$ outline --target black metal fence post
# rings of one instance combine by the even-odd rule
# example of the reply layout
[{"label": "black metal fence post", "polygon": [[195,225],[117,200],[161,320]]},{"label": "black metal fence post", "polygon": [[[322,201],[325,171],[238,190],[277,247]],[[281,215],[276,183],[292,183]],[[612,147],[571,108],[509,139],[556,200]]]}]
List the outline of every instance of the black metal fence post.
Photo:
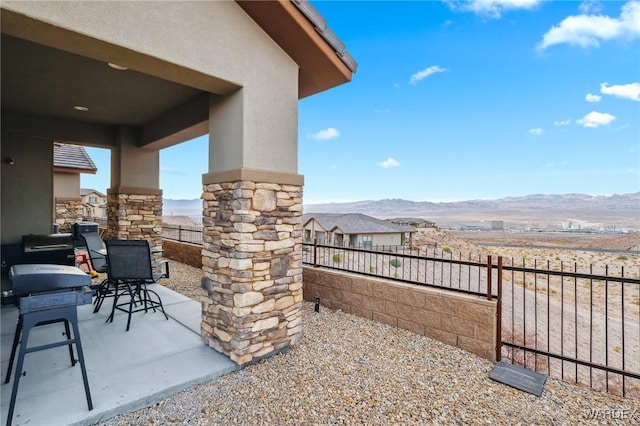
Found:
[{"label": "black metal fence post", "polygon": [[314,241],[313,260],[313,267],[316,268],[318,267],[318,263],[317,259],[318,249],[317,238],[315,238]]},{"label": "black metal fence post", "polygon": [[490,255],[488,256],[487,257],[487,300],[491,301],[492,299],[492,256]]},{"label": "black metal fence post", "polygon": [[496,362],[502,361],[501,360],[502,335],[501,337],[502,329],[502,272],[503,260],[502,256],[498,256],[497,277],[497,298],[496,339]]}]

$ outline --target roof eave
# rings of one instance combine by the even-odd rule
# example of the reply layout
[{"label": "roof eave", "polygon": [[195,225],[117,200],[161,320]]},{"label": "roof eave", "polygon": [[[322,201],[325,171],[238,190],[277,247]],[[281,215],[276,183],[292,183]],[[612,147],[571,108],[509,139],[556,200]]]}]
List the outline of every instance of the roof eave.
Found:
[{"label": "roof eave", "polygon": [[242,0],[237,0],[238,4],[299,66],[299,90],[298,97],[301,99],[351,81],[356,65],[345,49],[339,52],[324,38],[338,40],[328,29],[322,29],[326,37],[321,36],[316,26],[301,10],[307,3],[302,1],[298,6],[289,0],[268,1]]},{"label": "roof eave", "polygon": [[96,174],[97,170],[98,169],[88,169],[76,168],[62,167],[54,166],[53,170],[54,172],[67,173],[73,173],[78,174],[82,173],[87,174]]}]

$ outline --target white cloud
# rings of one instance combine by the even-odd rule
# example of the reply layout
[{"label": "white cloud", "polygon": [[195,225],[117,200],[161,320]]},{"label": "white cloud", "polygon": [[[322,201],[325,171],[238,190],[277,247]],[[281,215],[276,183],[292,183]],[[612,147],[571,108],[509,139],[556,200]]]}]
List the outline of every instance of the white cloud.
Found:
[{"label": "white cloud", "polygon": [[570,125],[571,123],[571,119],[568,119],[564,120],[554,121],[554,125],[559,127],[566,126]]},{"label": "white cloud", "polygon": [[543,129],[541,128],[533,128],[529,130],[530,135],[539,136],[543,133]]},{"label": "white cloud", "polygon": [[416,73],[411,76],[409,83],[412,84],[416,84],[417,82],[434,74],[448,71],[448,70],[439,66],[434,65]]},{"label": "white cloud", "polygon": [[400,163],[398,161],[391,157],[388,158],[388,159],[384,161],[379,163],[379,166],[383,168],[398,167],[400,166]]},{"label": "white cloud", "polygon": [[588,102],[596,103],[600,101],[602,97],[601,96],[589,93],[585,96],[585,100]]},{"label": "white cloud", "polygon": [[340,136],[340,132],[336,129],[331,127],[328,128],[320,131],[310,136],[314,139],[319,140],[327,140],[334,139]]},{"label": "white cloud", "polygon": [[447,2],[451,8],[455,10],[458,9],[464,11],[472,12],[490,18],[500,18],[503,12],[515,9],[530,9],[542,2],[539,0],[465,0],[461,1],[449,0]]},{"label": "white cloud", "polygon": [[565,166],[568,164],[568,161],[564,160],[560,162],[553,162],[547,163],[545,164],[545,168],[552,168],[556,167]]},{"label": "white cloud", "polygon": [[577,120],[577,123],[585,127],[592,128],[596,128],[600,126],[607,125],[614,121],[616,117],[612,115],[607,113],[603,113],[592,111],[586,115],[581,119]]},{"label": "white cloud", "polygon": [[593,46],[598,47],[601,41],[619,38],[629,39],[640,38],[640,1],[635,0],[625,3],[618,18],[601,15],[584,14],[568,17],[545,33],[541,42],[537,46],[538,50],[543,50],[553,45],[565,43],[579,46],[584,48]]},{"label": "white cloud", "polygon": [[633,100],[636,101],[640,101],[640,83],[638,82],[622,85],[615,85],[609,86],[606,82],[601,84],[601,93],[609,95],[612,95]]},{"label": "white cloud", "polygon": [[600,13],[602,10],[602,6],[600,2],[596,0],[585,0],[580,4],[579,9],[582,14],[593,14]]}]

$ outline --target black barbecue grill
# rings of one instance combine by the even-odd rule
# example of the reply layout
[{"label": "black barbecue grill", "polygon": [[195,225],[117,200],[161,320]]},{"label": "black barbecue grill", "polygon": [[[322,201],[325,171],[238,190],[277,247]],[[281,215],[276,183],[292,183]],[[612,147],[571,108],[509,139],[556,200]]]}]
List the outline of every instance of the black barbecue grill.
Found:
[{"label": "black barbecue grill", "polygon": [[[7,425],[11,425],[20,377],[24,375],[22,371],[25,354],[61,346],[68,346],[72,367],[77,363],[72,349],[75,343],[82,374],[89,411],[93,409],[77,321],[77,306],[92,303],[92,292],[88,287],[91,283],[91,277],[76,267],[66,265],[44,264],[24,264],[12,266],[9,273],[12,283],[13,294],[18,298],[19,314],[12,350],[6,376],[5,383],[9,382],[18,344],[20,344],[7,420]],[[56,342],[34,347],[27,347],[29,333],[34,326],[64,322],[66,339]],[[73,338],[71,338],[69,322],[73,328]]]},{"label": "black barbecue grill", "polygon": [[18,264],[51,264],[75,266],[75,261],[74,242],[72,234],[60,234],[38,235],[31,234],[22,236],[22,244],[2,245],[2,304],[12,304],[17,303],[11,282],[8,276],[11,266]]}]

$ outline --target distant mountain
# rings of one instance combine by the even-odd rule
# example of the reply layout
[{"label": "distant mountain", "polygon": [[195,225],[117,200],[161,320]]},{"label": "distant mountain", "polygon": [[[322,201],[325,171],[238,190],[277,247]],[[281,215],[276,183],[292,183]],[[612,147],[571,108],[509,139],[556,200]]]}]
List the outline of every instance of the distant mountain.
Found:
[{"label": "distant mountain", "polygon": [[454,202],[445,202],[435,203],[426,201],[420,202],[397,199],[387,199],[375,201],[362,201],[347,203],[334,203],[305,205],[305,213],[324,213],[328,212],[343,213],[351,212],[358,213],[396,214],[397,213],[434,212],[458,210],[517,210],[562,209],[570,210],[595,208],[600,209],[627,210],[634,211],[640,216],[640,192],[627,194],[607,196],[594,196],[583,194],[567,194],[559,195],[537,194],[518,197],[509,197],[493,200],[473,200]]},{"label": "distant mountain", "polygon": [[163,216],[177,215],[193,217],[202,216],[203,205],[202,204],[202,200],[198,199],[183,200],[163,199]]},{"label": "distant mountain", "polygon": [[627,194],[618,194],[610,196],[595,196],[584,194],[566,194],[560,195],[536,194],[519,197],[509,197],[492,200],[475,200],[435,203],[426,201],[420,202],[397,199],[372,200],[344,203],[310,204],[304,206],[304,213],[362,213],[381,218],[412,216],[434,220],[439,224],[466,223],[477,221],[502,220],[514,223],[556,223],[569,220],[582,221],[586,224],[621,225],[640,228],[640,192]]},{"label": "distant mountain", "polygon": [[[492,200],[473,200],[454,202],[442,202],[414,201],[399,199],[370,200],[344,203],[304,204],[304,213],[361,213],[380,218],[399,217],[415,217],[435,220],[438,224],[467,223],[476,221],[502,220],[513,223],[556,223],[569,220],[582,221],[586,224],[606,224],[635,227],[640,228],[640,192],[625,194],[617,194],[610,196],[595,196],[584,194],[564,194],[560,195],[536,194],[518,197],[508,197]],[[164,199],[163,215],[182,215],[196,217],[202,216],[202,199],[186,200]]]}]

